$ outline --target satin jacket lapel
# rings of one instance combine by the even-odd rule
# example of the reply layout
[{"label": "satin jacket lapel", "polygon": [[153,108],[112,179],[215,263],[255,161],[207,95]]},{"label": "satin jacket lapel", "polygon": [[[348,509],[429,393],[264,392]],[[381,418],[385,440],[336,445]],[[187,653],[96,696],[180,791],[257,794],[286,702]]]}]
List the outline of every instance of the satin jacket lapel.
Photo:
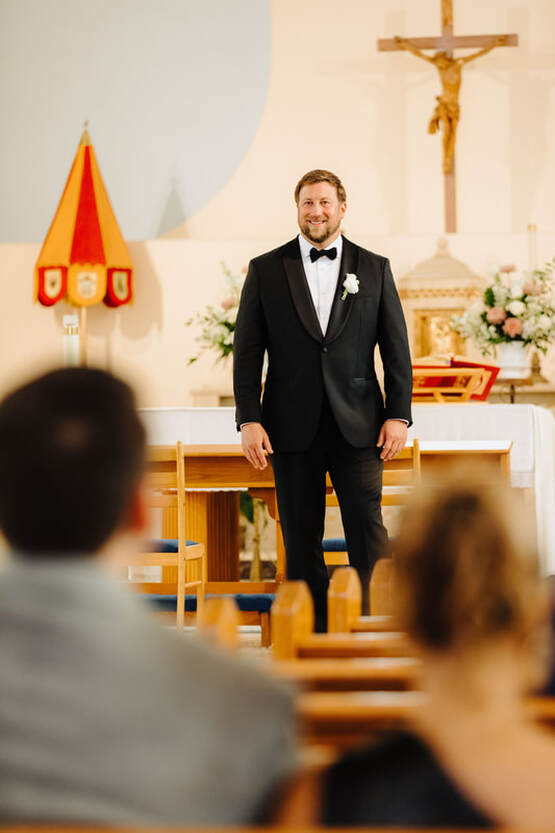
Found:
[{"label": "satin jacket lapel", "polygon": [[309,289],[302,261],[298,240],[296,239],[286,245],[282,258],[294,305],[301,321],[308,333],[320,343],[323,339],[323,335]]},{"label": "satin jacket lapel", "polygon": [[357,274],[358,262],[358,251],[357,247],[344,237],[343,240],[343,250],[337,287],[333,302],[328,325],[324,341],[327,344],[334,340],[340,335],[348,320],[352,308],[356,298],[356,294],[347,294],[345,300],[341,301],[341,296],[344,291],[343,282],[347,273]]}]

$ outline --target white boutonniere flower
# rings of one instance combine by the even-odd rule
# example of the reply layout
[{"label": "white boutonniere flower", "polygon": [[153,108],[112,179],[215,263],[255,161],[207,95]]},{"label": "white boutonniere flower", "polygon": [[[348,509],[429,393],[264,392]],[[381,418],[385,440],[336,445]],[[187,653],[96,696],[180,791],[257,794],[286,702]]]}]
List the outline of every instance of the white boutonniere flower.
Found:
[{"label": "white boutonniere flower", "polygon": [[354,294],[358,293],[359,289],[359,283],[358,279],[356,275],[352,273],[347,273],[343,282],[344,291],[341,296],[341,300],[344,301],[348,294]]}]

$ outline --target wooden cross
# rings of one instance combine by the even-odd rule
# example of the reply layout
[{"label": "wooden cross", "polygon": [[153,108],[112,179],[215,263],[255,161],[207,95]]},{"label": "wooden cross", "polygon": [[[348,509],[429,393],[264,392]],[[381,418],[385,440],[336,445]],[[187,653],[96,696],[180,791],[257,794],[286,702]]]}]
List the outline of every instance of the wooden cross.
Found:
[{"label": "wooden cross", "polygon": [[[436,96],[437,104],[428,128],[429,133],[434,133],[441,129],[443,136],[443,155],[445,232],[456,232],[455,150],[456,130],[459,119],[459,92],[464,64],[481,56],[499,46],[518,46],[518,34],[492,35],[453,36],[453,0],[441,0],[442,34],[438,37],[378,39],[378,51],[390,51],[405,50],[435,65],[439,72],[442,88],[441,95]],[[454,49],[480,47],[479,51],[461,58],[454,58]],[[437,49],[434,56],[426,55],[422,50]]]}]

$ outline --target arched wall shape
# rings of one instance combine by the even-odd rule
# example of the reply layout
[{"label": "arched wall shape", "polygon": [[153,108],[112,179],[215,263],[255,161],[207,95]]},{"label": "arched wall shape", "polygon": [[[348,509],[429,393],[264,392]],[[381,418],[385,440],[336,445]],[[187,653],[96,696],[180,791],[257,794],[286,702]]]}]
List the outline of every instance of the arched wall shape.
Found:
[{"label": "arched wall shape", "polygon": [[62,191],[85,119],[89,119],[91,136],[114,209],[125,239],[151,239],[179,225],[205,205],[226,183],[251,145],[265,103],[269,72],[270,36],[270,0],[202,0],[75,0],[2,0],[0,15],[0,110],[3,124],[0,159],[1,200],[0,205],[0,242],[36,242],[44,238]]}]

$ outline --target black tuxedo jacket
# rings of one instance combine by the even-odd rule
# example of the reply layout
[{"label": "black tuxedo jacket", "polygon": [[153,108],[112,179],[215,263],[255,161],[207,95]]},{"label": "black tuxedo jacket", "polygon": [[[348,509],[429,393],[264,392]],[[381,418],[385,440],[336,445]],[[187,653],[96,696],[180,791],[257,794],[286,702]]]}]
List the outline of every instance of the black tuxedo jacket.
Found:
[{"label": "black tuxedo jacket", "polygon": [[[240,301],[234,341],[234,388],[237,426],[250,421],[261,422],[267,431],[275,451],[303,451],[309,447],[317,431],[325,391],[341,432],[350,445],[361,448],[375,445],[381,425],[387,418],[404,418],[411,424],[412,369],[404,318],[388,260],[356,245],[344,238],[338,283],[326,334],[322,333],[305,274],[298,242],[296,239],[251,261]],[[378,343],[384,366],[385,402],[374,370],[374,350]],[[341,300],[346,273],[355,273],[359,282],[359,291]],[[261,404],[263,359],[266,350],[268,354],[268,370]]]}]

